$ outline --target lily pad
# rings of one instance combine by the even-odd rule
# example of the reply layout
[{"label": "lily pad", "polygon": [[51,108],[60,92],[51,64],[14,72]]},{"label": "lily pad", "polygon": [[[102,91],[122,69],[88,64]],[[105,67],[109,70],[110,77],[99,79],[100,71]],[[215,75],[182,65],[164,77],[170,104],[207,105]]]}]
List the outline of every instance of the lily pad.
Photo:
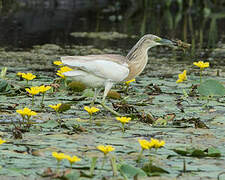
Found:
[{"label": "lily pad", "polygon": [[138,168],[135,167],[128,164],[122,164],[119,169],[122,175],[129,176],[127,177],[132,177],[132,178],[136,176],[146,176],[146,174],[142,169]]},{"label": "lily pad", "polygon": [[201,83],[199,87],[198,86],[198,91],[201,96],[205,96],[207,97],[212,96],[210,97],[217,96],[224,96],[225,94],[225,89],[223,85],[218,81],[216,80],[212,80],[213,79],[209,80],[204,81],[206,82]]},{"label": "lily pad", "polygon": [[59,125],[58,122],[57,122],[54,120],[50,120],[45,123],[39,125],[42,127],[45,128],[54,128],[58,126]]},{"label": "lily pad", "polygon": [[0,79],[0,92],[4,92],[7,88],[8,84],[9,83],[5,80]]}]

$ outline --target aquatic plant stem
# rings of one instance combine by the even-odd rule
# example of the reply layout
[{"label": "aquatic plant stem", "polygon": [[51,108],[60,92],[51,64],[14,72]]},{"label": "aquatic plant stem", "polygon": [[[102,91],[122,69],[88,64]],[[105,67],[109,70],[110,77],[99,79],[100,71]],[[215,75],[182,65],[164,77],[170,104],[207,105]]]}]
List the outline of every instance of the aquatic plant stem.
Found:
[{"label": "aquatic plant stem", "polygon": [[122,115],[118,113],[112,109],[110,107],[106,106],[104,102],[101,103],[101,104],[103,108],[104,108],[112,113],[117,116],[121,116]]},{"label": "aquatic plant stem", "polygon": [[122,125],[122,131],[124,135],[125,130],[124,125],[125,127],[125,123],[121,123]]},{"label": "aquatic plant stem", "polygon": [[202,71],[204,70],[200,69],[200,85],[202,82]]},{"label": "aquatic plant stem", "polygon": [[31,127],[30,126],[30,117],[32,116],[27,116],[27,128]]},{"label": "aquatic plant stem", "polygon": [[58,161],[57,159],[57,173],[59,173],[60,163],[59,159]]},{"label": "aquatic plant stem", "polygon": [[102,170],[105,164],[105,162],[107,158],[107,156],[105,154],[104,156],[102,164],[101,169]]},{"label": "aquatic plant stem", "polygon": [[32,107],[33,109],[34,101],[34,95],[32,95]]},{"label": "aquatic plant stem", "polygon": [[42,106],[43,104],[45,93],[43,93],[41,103]]},{"label": "aquatic plant stem", "polygon": [[116,160],[115,156],[111,156],[110,160],[113,173],[113,176],[117,176],[118,172],[117,174],[117,167]]},{"label": "aquatic plant stem", "polygon": [[66,78],[62,81],[64,81],[64,87],[66,88],[67,87],[67,83]]},{"label": "aquatic plant stem", "polygon": [[57,116],[60,127],[61,129],[61,122],[60,118],[59,113],[60,112],[56,111]]},{"label": "aquatic plant stem", "polygon": [[89,118],[91,125],[93,121],[92,120],[92,115],[91,113]]},{"label": "aquatic plant stem", "polygon": [[126,85],[125,90],[126,95],[128,93],[129,85]]},{"label": "aquatic plant stem", "polygon": [[137,163],[139,163],[143,154],[144,149],[142,148],[138,156]]}]

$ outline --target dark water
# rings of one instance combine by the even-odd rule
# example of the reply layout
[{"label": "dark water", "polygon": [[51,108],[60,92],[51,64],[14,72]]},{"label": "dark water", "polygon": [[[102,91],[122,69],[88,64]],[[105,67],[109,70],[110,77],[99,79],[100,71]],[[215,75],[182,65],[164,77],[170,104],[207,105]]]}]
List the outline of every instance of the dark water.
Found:
[{"label": "dark water", "polygon": [[185,9],[185,4],[180,5],[174,0],[174,4],[167,5],[160,3],[148,1],[141,3],[137,1],[132,1],[88,0],[70,0],[66,1],[52,0],[47,0],[43,1],[39,0],[0,0],[0,47],[5,47],[8,49],[30,48],[34,45],[39,45],[47,43],[52,43],[64,46],[69,44],[88,45],[93,44],[99,47],[104,46],[117,47],[129,49],[131,41],[121,40],[110,41],[102,44],[91,39],[83,38],[85,39],[71,37],[70,32],[86,32],[115,31],[131,35],[136,35],[140,36],[144,34],[150,33],[171,39],[179,39],[192,44],[192,48],[204,48],[215,47],[220,43],[225,43],[225,13],[219,5],[208,7],[204,4],[196,9],[193,5]]}]

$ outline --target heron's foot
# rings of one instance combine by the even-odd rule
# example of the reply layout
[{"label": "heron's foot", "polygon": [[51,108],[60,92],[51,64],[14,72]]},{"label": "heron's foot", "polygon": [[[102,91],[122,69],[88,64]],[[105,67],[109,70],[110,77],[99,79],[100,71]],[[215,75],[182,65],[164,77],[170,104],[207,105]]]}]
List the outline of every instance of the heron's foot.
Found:
[{"label": "heron's foot", "polygon": [[101,102],[102,107],[109,111],[115,115],[118,116],[123,116],[121,114],[115,111],[111,108],[105,105],[104,101]]}]

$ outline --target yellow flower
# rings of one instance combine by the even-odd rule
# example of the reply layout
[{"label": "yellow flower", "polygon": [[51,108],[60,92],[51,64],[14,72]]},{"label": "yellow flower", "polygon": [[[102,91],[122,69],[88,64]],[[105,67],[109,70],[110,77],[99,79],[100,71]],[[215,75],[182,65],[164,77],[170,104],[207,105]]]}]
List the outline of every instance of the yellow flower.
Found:
[{"label": "yellow flower", "polygon": [[58,162],[59,162],[64,159],[66,159],[67,155],[66,155],[63,153],[52,152],[52,156],[56,158]]},{"label": "yellow flower", "polygon": [[199,67],[201,70],[207,67],[209,67],[209,62],[197,61],[199,62],[194,62],[193,64]]},{"label": "yellow flower", "polygon": [[0,138],[0,145],[6,142],[6,141]]},{"label": "yellow flower", "polygon": [[62,104],[60,102],[59,104],[53,105],[49,105],[49,107],[51,107],[53,109],[57,112],[58,112],[60,107]]},{"label": "yellow flower", "polygon": [[186,80],[187,80],[186,71],[185,69],[183,72],[184,73],[179,74],[178,77],[179,78],[176,82],[176,83],[180,83]]},{"label": "yellow flower", "polygon": [[61,66],[63,63],[60,61],[54,61],[53,63],[56,65]]},{"label": "yellow flower", "polygon": [[149,149],[150,147],[150,142],[144,139],[142,140],[140,139],[138,140],[140,145],[143,150],[145,149]]},{"label": "yellow flower", "polygon": [[31,111],[27,113],[28,118],[29,117],[32,116],[37,115],[37,113],[33,111]]},{"label": "yellow flower", "polygon": [[128,123],[131,119],[132,118],[126,117],[116,117],[117,120],[124,124],[124,123]]},{"label": "yellow flower", "polygon": [[65,79],[65,76],[62,74],[65,72],[72,71],[72,69],[67,66],[64,66],[59,69],[61,70],[58,70],[56,74],[62,78]]},{"label": "yellow flower", "polygon": [[19,72],[18,71],[17,76],[21,76],[21,78],[24,73]]},{"label": "yellow flower", "polygon": [[131,80],[125,82],[126,85],[128,85],[132,82],[136,80],[135,79],[131,79]]},{"label": "yellow flower", "polygon": [[59,69],[56,74],[62,78],[63,79],[65,79],[65,75],[63,75],[63,74],[59,72]]},{"label": "yellow flower", "polygon": [[61,69],[57,71],[62,74],[65,72],[72,71],[72,69],[67,66],[64,66],[60,68]]},{"label": "yellow flower", "polygon": [[151,138],[150,144],[152,144],[152,147],[157,149],[163,147],[165,145],[165,141],[162,140],[160,141],[156,139]]},{"label": "yellow flower", "polygon": [[67,154],[65,158],[70,162],[70,163],[72,167],[72,164],[81,160],[81,159],[76,156],[72,156],[72,157],[68,155]]},{"label": "yellow flower", "polygon": [[33,96],[39,93],[40,91],[39,92],[39,87],[35,86],[33,87],[24,89],[27,91],[27,92]]},{"label": "yellow flower", "polygon": [[106,155],[110,152],[115,150],[115,148],[109,145],[103,146],[105,145],[101,145],[97,146],[97,149],[104,153],[104,155]]},{"label": "yellow flower", "polygon": [[20,114],[22,117],[27,116],[28,118],[32,116],[36,115],[38,114],[34,111],[33,111],[30,109],[26,107],[24,109],[16,110],[16,112]]},{"label": "yellow flower", "polygon": [[88,112],[91,117],[92,115],[92,114],[99,111],[101,109],[99,109],[95,107],[91,107],[91,108],[87,106],[85,106],[84,109]]},{"label": "yellow flower", "polygon": [[39,91],[40,93],[44,93],[50,89],[51,89],[51,86],[47,86],[43,85],[41,86],[39,86]]},{"label": "yellow flower", "polygon": [[26,79],[28,81],[32,80],[37,77],[31,73],[26,73],[28,74],[24,73],[20,74],[22,75],[22,78]]}]

